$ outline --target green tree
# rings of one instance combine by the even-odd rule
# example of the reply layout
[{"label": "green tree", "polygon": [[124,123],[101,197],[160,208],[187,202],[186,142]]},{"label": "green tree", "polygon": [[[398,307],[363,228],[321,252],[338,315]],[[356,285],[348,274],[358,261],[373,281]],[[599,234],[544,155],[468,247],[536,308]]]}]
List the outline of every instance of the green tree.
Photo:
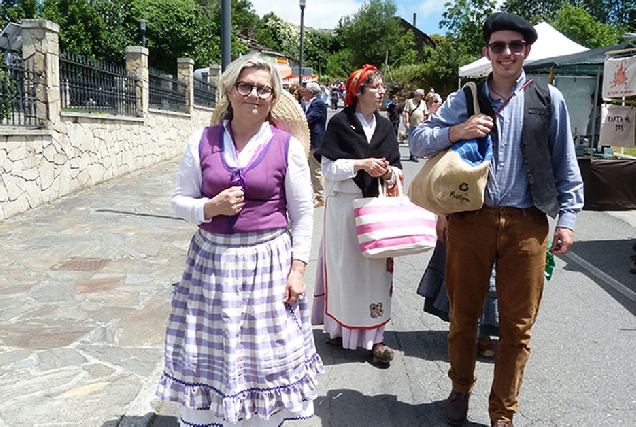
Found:
[{"label": "green tree", "polygon": [[336,38],[330,34],[330,33],[318,30],[310,30],[305,33],[304,58],[304,63],[308,66],[313,68],[315,74],[324,74],[326,69],[329,56],[338,49],[334,48],[337,44]]},{"label": "green tree", "polygon": [[39,0],[1,0],[0,6],[2,13],[2,18],[5,25],[9,22],[16,22],[22,19],[35,19],[38,13]]},{"label": "green tree", "polygon": [[397,20],[393,19],[397,9],[393,0],[370,0],[363,5],[357,13],[341,18],[336,30],[343,44],[349,51],[351,55],[349,61],[354,68],[369,63],[381,67],[388,55],[390,66],[397,65],[404,61],[413,60],[414,56],[409,51],[414,49],[413,36],[404,33]]},{"label": "green tree", "polygon": [[481,49],[485,44],[482,31],[483,25],[487,17],[491,15],[495,10],[496,4],[494,0],[453,0],[445,3],[445,13],[444,11],[439,25],[448,29],[446,37],[450,43],[452,48],[455,48],[460,55],[472,55],[476,58],[481,56]]},{"label": "green tree", "polygon": [[549,21],[553,20],[558,10],[560,10],[562,6],[561,1],[547,0],[506,0],[502,7],[502,11],[516,14],[522,16],[531,23],[535,25],[542,21]]},{"label": "green tree", "polygon": [[76,53],[93,57],[100,57],[98,53],[108,49],[111,39],[105,32],[106,26],[104,21],[96,9],[86,0],[44,0],[39,18],[53,21],[60,26],[59,36],[61,49],[72,51]]},{"label": "green tree", "polygon": [[351,49],[345,48],[337,51],[332,54],[328,55],[327,62],[325,69],[325,73],[334,81],[341,80],[345,80],[352,71],[356,68],[351,62],[351,58],[353,58],[353,53]]},{"label": "green tree", "polygon": [[495,11],[496,5],[495,0],[453,0],[445,3],[446,8],[439,25],[448,29],[446,36],[435,36],[437,49],[431,53],[421,70],[425,79],[437,90],[444,94],[457,89],[459,67],[472,62],[482,56],[481,50],[485,43],[482,30],[483,24],[487,17]]},{"label": "green tree", "polygon": [[573,6],[583,7],[592,16],[601,23],[609,24],[621,28],[629,27],[631,22],[632,26],[635,12],[636,14],[636,3],[632,0],[588,0],[580,1],[571,0],[567,1]]},{"label": "green tree", "polygon": [[562,9],[557,12],[554,20],[551,24],[566,36],[572,40],[591,49],[615,44],[619,42],[622,31],[618,28],[609,24],[599,22],[582,6],[573,6],[569,4],[563,4]]},{"label": "green tree", "polygon": [[295,25],[287,21],[283,20],[273,13],[269,13],[264,15],[256,31],[256,39],[258,43],[275,51],[283,54],[291,58],[298,59],[300,32],[299,28]]}]

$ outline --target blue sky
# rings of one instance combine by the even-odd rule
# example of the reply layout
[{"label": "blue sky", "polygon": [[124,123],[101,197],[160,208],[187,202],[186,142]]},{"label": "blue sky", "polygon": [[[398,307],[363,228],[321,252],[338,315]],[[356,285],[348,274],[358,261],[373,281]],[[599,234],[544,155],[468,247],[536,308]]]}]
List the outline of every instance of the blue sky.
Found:
[{"label": "blue sky", "polygon": [[[356,13],[364,2],[363,0],[306,0],[305,15],[305,25],[314,28],[335,28],[339,20],[342,16]],[[446,0],[395,0],[397,7],[397,15],[413,24],[413,14],[416,13],[416,27],[429,35],[437,33],[444,35],[446,31],[438,27]],[[300,24],[300,9],[297,0],[251,0],[254,10],[262,17],[265,13],[273,12],[278,16],[293,23]]]}]

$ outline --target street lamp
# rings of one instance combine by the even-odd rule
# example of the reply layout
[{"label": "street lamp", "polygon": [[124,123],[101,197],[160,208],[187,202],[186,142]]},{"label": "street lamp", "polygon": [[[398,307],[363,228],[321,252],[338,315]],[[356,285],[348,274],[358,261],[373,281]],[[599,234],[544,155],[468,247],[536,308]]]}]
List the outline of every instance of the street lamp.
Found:
[{"label": "street lamp", "polygon": [[138,19],[140,26],[142,37],[142,47],[146,47],[146,36],[145,38],[146,30],[146,25],[148,21],[144,19]]},{"label": "street lamp", "polygon": [[300,31],[300,43],[299,66],[299,85],[302,86],[303,80],[302,81],[303,73],[303,64],[304,42],[304,11],[306,4],[306,0],[299,0],[299,4],[301,12]]}]

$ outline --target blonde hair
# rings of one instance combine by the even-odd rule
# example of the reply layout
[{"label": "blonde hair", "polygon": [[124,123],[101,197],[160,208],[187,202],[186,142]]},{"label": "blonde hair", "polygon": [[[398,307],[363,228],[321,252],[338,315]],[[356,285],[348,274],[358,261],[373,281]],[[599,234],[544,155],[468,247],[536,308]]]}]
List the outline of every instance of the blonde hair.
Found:
[{"label": "blonde hair", "polygon": [[265,70],[269,72],[272,86],[274,99],[272,105],[280,98],[282,87],[280,75],[275,64],[263,59],[259,54],[251,53],[240,57],[229,64],[220,79],[220,86],[221,93],[229,97],[229,92],[233,87],[242,71],[247,68],[254,68],[258,70]]}]

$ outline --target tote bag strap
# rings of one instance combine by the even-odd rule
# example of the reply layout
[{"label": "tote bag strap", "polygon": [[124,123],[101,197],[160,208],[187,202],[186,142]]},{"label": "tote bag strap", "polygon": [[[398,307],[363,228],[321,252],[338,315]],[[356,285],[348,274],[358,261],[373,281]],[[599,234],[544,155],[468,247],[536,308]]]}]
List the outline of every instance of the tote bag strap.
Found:
[{"label": "tote bag strap", "polygon": [[480,113],[480,109],[478,101],[477,88],[475,82],[467,82],[463,87],[464,88],[462,89],[467,88],[469,89],[472,96],[473,106],[472,110],[472,114],[471,115],[471,110],[469,107],[468,110],[469,116],[475,115]]},{"label": "tote bag strap", "polygon": [[[385,180],[383,179],[378,179],[378,192],[379,196],[377,197],[388,197],[388,187]],[[400,197],[404,196],[404,192],[402,183],[399,177],[396,177],[396,185],[398,190],[397,195],[396,197]]]}]

